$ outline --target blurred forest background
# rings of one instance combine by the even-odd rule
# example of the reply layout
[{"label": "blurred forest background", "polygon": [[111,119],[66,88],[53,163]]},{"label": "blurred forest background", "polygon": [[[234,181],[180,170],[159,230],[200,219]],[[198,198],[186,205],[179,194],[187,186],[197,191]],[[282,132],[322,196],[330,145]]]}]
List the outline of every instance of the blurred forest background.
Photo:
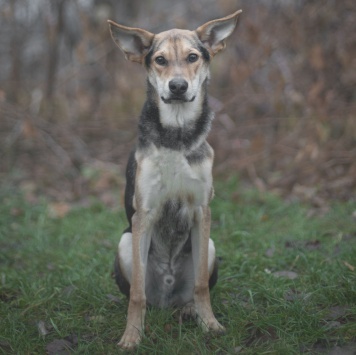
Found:
[{"label": "blurred forest background", "polygon": [[145,69],[127,61],[111,39],[106,19],[111,19],[120,23],[157,32],[174,27],[193,29],[209,20],[227,15],[239,9],[243,10],[237,29],[229,39],[225,52],[215,57],[211,67],[212,79],[209,101],[216,115],[209,139],[216,152],[214,175],[221,179],[236,175],[243,181],[262,190],[271,190],[286,196],[310,201],[317,207],[322,207],[333,199],[349,200],[355,198],[356,184],[356,4],[354,0],[184,0],[178,1],[150,0],[146,1],[94,0],[0,0],[0,180],[3,185],[19,188],[32,200],[43,194],[56,201],[80,201],[93,194],[109,205],[117,203],[118,195],[111,192],[124,186],[124,173],[127,156],[136,139],[136,126],[145,95]]}]

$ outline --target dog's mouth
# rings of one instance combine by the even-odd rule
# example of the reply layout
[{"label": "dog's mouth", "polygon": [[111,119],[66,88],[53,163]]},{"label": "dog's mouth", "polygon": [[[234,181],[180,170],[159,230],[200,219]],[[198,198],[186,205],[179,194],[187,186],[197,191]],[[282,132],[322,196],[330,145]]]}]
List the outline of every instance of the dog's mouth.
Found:
[{"label": "dog's mouth", "polygon": [[192,97],[192,99],[188,99],[184,96],[177,96],[173,95],[167,98],[163,98],[165,97],[161,96],[162,101],[167,104],[176,104],[183,103],[192,102],[195,100],[195,96]]}]

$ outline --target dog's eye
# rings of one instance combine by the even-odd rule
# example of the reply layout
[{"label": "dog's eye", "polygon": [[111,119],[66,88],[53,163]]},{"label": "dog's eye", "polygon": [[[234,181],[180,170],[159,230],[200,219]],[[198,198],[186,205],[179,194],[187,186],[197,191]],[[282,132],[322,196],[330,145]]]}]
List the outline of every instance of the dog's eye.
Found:
[{"label": "dog's eye", "polygon": [[190,55],[189,53],[188,60],[191,64],[192,63],[197,61],[198,59],[198,55],[193,53],[191,53]]},{"label": "dog's eye", "polygon": [[167,60],[162,56],[158,56],[155,60],[155,62],[159,65],[163,66],[167,64]]}]

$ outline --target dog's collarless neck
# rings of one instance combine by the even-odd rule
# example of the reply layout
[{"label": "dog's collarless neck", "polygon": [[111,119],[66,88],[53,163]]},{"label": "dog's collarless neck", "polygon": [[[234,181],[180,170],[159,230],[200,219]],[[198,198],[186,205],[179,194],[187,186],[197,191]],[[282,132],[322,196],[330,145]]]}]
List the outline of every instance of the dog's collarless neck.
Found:
[{"label": "dog's collarless neck", "polygon": [[192,118],[187,124],[177,125],[166,125],[162,124],[158,104],[153,100],[148,98],[144,106],[139,123],[139,143],[138,148],[144,148],[151,144],[153,144],[158,147],[162,147],[175,150],[191,151],[200,146],[207,136],[210,130],[213,117],[213,113],[208,106],[206,96],[202,100],[201,110],[199,115],[193,120]]}]

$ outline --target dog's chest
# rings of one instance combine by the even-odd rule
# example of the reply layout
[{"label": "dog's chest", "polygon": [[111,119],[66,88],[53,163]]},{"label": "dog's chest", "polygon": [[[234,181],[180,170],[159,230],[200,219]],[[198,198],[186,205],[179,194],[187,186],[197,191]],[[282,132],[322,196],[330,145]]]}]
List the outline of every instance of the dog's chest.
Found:
[{"label": "dog's chest", "polygon": [[140,191],[142,207],[146,210],[156,210],[162,208],[167,201],[178,200],[184,204],[193,208],[197,206],[206,205],[209,201],[212,183],[211,173],[212,165],[211,160],[207,158],[196,164],[189,164],[183,152],[173,150],[164,148],[155,148],[150,150],[150,154],[142,158],[139,169],[138,186]]}]

